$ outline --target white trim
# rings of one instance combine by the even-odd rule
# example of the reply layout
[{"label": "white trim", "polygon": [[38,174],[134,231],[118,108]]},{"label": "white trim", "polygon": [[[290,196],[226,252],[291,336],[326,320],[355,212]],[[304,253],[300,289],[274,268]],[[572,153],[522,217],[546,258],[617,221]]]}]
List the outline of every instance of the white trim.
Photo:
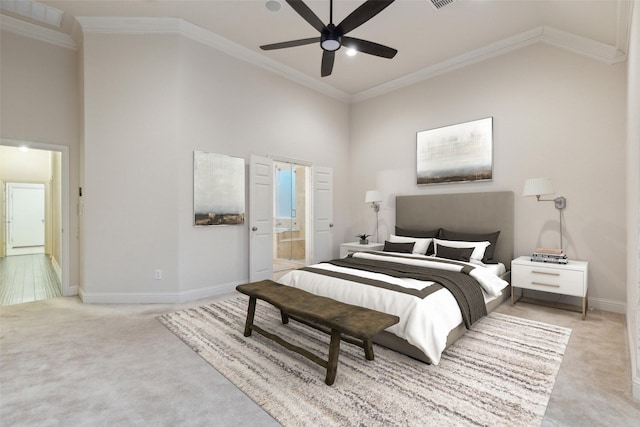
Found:
[{"label": "white trim", "polygon": [[541,36],[539,38],[541,41],[554,46],[568,50],[572,52],[610,65],[621,62],[626,61],[626,54],[613,46],[571,33],[567,32],[551,27],[543,27]]},{"label": "white trim", "polygon": [[75,41],[69,35],[62,32],[53,30],[46,28],[2,14],[0,14],[0,25],[1,29],[23,36],[28,37],[56,45],[67,49],[76,50],[77,48]]},{"label": "white trim", "polygon": [[550,27],[541,26],[458,56],[350,96],[350,95],[234,42],[179,18],[136,18],[114,17],[76,17],[84,33],[151,34],[178,34],[216,49],[238,59],[245,61],[344,102],[356,103],[371,98],[423,81],[448,72],[537,43],[546,43],[609,64],[613,64],[626,60],[626,54],[615,47],[590,39]]},{"label": "white trim", "polygon": [[414,84],[424,81],[442,74],[523,48],[538,43],[546,43],[601,62],[612,64],[626,60],[626,54],[612,46],[550,27],[541,26],[530,30],[449,59],[442,62],[353,95],[350,100],[355,103],[381,95]]},{"label": "white trim", "polygon": [[60,283],[62,282],[62,271],[57,259],[54,257],[50,255],[49,257],[52,265]]},{"label": "white trim", "polygon": [[234,292],[237,285],[247,283],[249,280],[240,280],[242,281],[233,282],[202,288],[181,292],[145,292],[123,293],[88,293],[84,290],[80,290],[80,298],[83,303],[92,304],[119,304],[142,303],[160,303],[167,304],[180,303],[192,301],[213,296],[217,296]]},{"label": "white trim", "polygon": [[542,33],[542,26],[535,29],[510,37],[483,47],[449,59],[439,63],[422,69],[399,78],[361,92],[352,96],[352,102],[355,103],[381,95],[414,84],[424,81],[445,73],[497,56],[531,45],[537,42]]},{"label": "white trim", "polygon": [[633,5],[634,1],[626,1],[618,0],[617,17],[616,40],[616,46],[620,51],[627,52],[630,44]]},{"label": "white trim", "polygon": [[[620,2],[619,10],[616,47],[551,27],[541,26],[444,61],[355,94],[351,95],[223,37],[188,22],[180,18],[166,17],[75,17],[84,33],[103,34],[177,34],[219,50],[233,57],[267,70],[294,82],[341,101],[355,103],[381,95],[487,59],[495,57],[537,43],[546,43],[607,64],[613,64],[625,61],[629,35],[630,9]],[[25,36],[32,37],[76,50],[76,44],[70,36],[2,15],[2,28]]]},{"label": "white trim", "polygon": [[78,294],[78,286],[69,284],[70,270],[70,227],[69,216],[70,212],[69,199],[69,173],[70,168],[69,151],[68,146],[31,141],[6,138],[0,138],[0,145],[17,147],[25,145],[31,148],[61,152],[61,158],[62,162],[61,167],[62,193],[61,197],[62,211],[61,253],[62,257],[61,281],[62,287],[61,292],[63,296],[70,296]]},{"label": "white trim", "polygon": [[593,308],[605,311],[621,314],[626,314],[626,303],[622,301],[618,301],[600,298],[595,298],[589,297],[588,302],[589,308]]},{"label": "white trim", "polygon": [[348,94],[320,81],[258,53],[210,31],[197,26],[179,18],[153,18],[105,17],[75,17],[85,34],[176,34],[211,47],[236,58],[272,72],[292,81],[344,102],[349,102],[350,98]]}]

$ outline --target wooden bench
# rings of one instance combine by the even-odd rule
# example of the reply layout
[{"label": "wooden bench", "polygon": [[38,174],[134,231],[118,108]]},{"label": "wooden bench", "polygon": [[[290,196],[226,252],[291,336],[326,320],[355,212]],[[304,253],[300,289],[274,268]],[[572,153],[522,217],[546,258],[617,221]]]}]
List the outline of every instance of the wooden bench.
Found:
[{"label": "wooden bench", "polygon": [[[327,369],[325,381],[326,385],[333,385],[336,376],[338,359],[341,340],[357,345],[364,349],[366,360],[373,360],[374,356],[371,337],[400,321],[397,316],[366,308],[343,303],[326,297],[318,296],[300,289],[276,283],[270,280],[261,281],[237,286],[238,291],[250,297],[244,333],[247,338],[254,331],[307,358]],[[331,335],[327,361],[306,350],[262,329],[254,324],[254,318],[257,299],[266,301],[280,310],[283,324],[287,324],[290,318]]]}]

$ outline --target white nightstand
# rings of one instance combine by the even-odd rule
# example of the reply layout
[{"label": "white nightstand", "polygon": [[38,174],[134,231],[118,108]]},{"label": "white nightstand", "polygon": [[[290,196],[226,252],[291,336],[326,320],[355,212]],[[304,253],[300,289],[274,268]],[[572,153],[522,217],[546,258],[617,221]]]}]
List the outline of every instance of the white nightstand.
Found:
[{"label": "white nightstand", "polygon": [[378,251],[384,249],[384,243],[375,243],[361,244],[358,242],[351,242],[349,243],[344,243],[340,245],[340,257],[343,258],[351,253],[359,251]]},{"label": "white nightstand", "polygon": [[566,264],[557,264],[531,261],[529,256],[522,256],[512,261],[511,268],[511,303],[515,305],[515,288],[521,288],[521,298],[524,293],[524,289],[528,289],[565,295],[576,296],[582,298],[582,318],[585,320],[588,302],[588,262],[571,260]]}]

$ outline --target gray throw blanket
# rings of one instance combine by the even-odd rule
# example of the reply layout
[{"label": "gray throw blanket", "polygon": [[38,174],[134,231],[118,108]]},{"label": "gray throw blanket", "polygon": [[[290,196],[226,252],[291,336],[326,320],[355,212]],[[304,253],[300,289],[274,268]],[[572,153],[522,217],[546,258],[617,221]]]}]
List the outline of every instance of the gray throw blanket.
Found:
[{"label": "gray throw blanket", "polygon": [[326,262],[337,266],[384,274],[389,276],[401,278],[410,278],[418,280],[434,282],[439,285],[428,286],[421,290],[410,289],[399,286],[357,276],[308,267],[302,269],[315,273],[338,277],[353,281],[413,295],[420,298],[424,298],[429,294],[444,287],[454,296],[460,308],[465,326],[468,328],[483,316],[487,314],[484,298],[481,288],[477,281],[468,274],[470,270],[466,269],[462,272],[456,272],[432,268],[409,265],[395,262],[364,259],[350,257],[331,260]]}]

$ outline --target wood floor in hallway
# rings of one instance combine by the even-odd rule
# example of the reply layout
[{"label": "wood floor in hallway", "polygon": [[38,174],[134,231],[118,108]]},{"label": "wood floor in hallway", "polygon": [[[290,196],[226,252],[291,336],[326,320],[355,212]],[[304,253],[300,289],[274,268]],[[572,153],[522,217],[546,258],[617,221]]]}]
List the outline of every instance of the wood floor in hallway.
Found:
[{"label": "wood floor in hallway", "polygon": [[61,296],[59,279],[48,256],[44,254],[37,254],[33,255],[17,255],[0,258],[0,306],[10,305],[47,299]]}]

